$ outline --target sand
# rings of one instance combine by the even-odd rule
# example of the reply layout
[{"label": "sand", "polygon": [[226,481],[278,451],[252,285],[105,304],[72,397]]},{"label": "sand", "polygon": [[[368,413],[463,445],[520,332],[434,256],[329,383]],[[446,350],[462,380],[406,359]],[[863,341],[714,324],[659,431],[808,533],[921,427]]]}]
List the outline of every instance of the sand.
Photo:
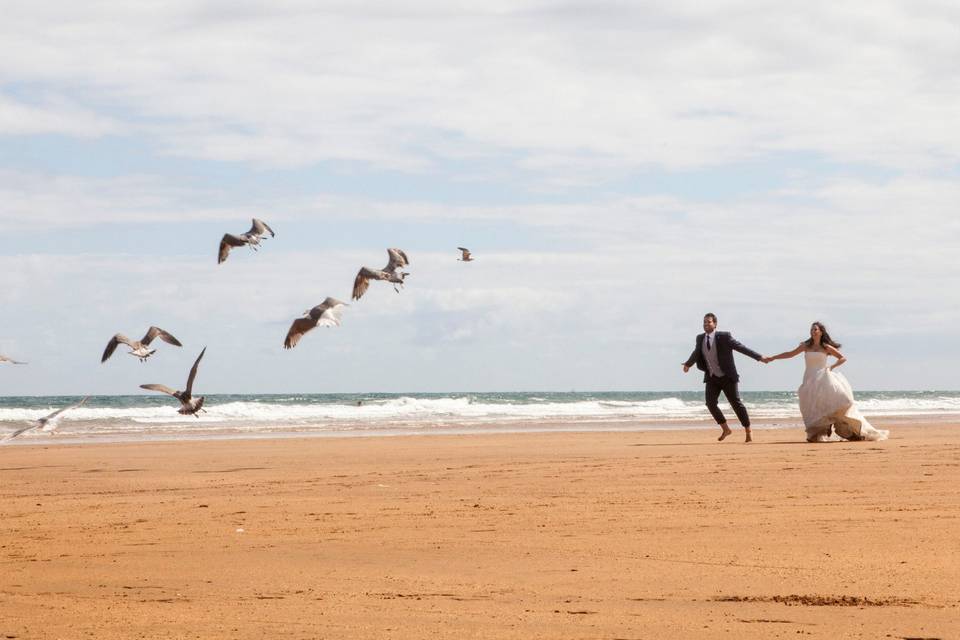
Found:
[{"label": "sand", "polygon": [[755,444],[742,445],[742,431],[721,445],[711,430],[211,441],[172,443],[0,447],[0,638],[797,638],[960,638],[960,424],[879,425],[894,429],[889,442],[804,444],[801,430],[755,430]]}]

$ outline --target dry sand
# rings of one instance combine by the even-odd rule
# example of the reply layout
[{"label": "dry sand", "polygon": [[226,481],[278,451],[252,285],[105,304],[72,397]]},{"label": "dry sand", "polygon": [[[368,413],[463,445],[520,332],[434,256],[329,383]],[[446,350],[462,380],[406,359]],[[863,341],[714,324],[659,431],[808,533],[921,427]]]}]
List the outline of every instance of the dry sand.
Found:
[{"label": "dry sand", "polygon": [[759,430],[752,445],[741,444],[742,432],[720,445],[708,431],[449,436],[0,447],[0,638],[797,638],[960,638],[960,424],[894,425],[890,442],[802,444],[802,432]]}]

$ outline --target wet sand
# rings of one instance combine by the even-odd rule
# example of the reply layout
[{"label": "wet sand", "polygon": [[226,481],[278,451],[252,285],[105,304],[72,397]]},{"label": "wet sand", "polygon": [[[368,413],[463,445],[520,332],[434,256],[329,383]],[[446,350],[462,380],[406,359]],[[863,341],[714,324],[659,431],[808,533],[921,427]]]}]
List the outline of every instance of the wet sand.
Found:
[{"label": "wet sand", "polygon": [[805,444],[801,430],[755,430],[755,444],[743,445],[741,431],[722,444],[704,430],[227,441],[0,447],[0,638],[788,638],[960,638],[960,424],[888,425],[894,431],[889,442]]}]

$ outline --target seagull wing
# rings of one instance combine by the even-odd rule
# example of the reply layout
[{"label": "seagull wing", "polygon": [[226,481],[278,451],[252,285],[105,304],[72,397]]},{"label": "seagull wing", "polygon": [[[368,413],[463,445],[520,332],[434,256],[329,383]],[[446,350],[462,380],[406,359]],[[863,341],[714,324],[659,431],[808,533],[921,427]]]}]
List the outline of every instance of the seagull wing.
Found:
[{"label": "seagull wing", "polygon": [[55,430],[58,424],[61,414],[69,410],[79,407],[85,403],[89,396],[85,396],[79,402],[61,408],[46,416],[39,421],[39,425],[42,425],[43,431],[51,431]]},{"label": "seagull wing", "polygon": [[62,413],[68,410],[76,408],[84,404],[89,397],[90,396],[86,396],[78,402],[61,408],[49,414],[42,419],[47,421],[51,421]]},{"label": "seagull wing", "polygon": [[205,353],[206,348],[205,346],[191,368],[184,393],[189,398],[192,394],[192,388],[194,380],[197,374],[198,366]]},{"label": "seagull wing", "polygon": [[409,265],[409,261],[406,255],[402,250],[394,248],[388,248],[389,261],[387,266],[384,270],[388,272],[392,272],[398,268]]},{"label": "seagull wing", "polygon": [[153,384],[141,384],[140,387],[144,389],[158,391],[172,396],[177,397],[178,392],[171,388],[161,384]]},{"label": "seagull wing", "polygon": [[352,299],[359,300],[369,288],[369,279],[381,279],[382,275],[380,272],[370,269],[366,267],[362,267],[357,274],[354,284],[352,295]]},{"label": "seagull wing", "polygon": [[6,356],[2,355],[0,355],[0,362],[10,362],[11,364],[20,365],[28,364],[29,363],[14,360]]},{"label": "seagull wing", "polygon": [[7,442],[15,438],[25,432],[40,426],[40,422],[37,422],[25,427],[23,427],[4,437],[4,438],[1,442]]},{"label": "seagull wing", "polygon": [[317,321],[310,317],[304,317],[293,320],[284,342],[284,349],[291,349],[296,346],[304,334],[311,330],[317,325]]},{"label": "seagull wing", "polygon": [[118,333],[109,341],[103,353],[101,361],[103,363],[113,354],[119,344],[122,343],[127,345],[133,348],[133,345],[129,338],[123,335]]},{"label": "seagull wing", "polygon": [[242,246],[247,243],[244,239],[236,235],[227,233],[222,237],[219,247],[218,264],[225,261],[232,247],[237,247]]},{"label": "seagull wing", "polygon": [[262,236],[266,233],[269,233],[271,237],[275,237],[275,233],[273,231],[266,223],[259,219],[253,218],[252,221],[252,226],[248,233],[248,234]]},{"label": "seagull wing", "polygon": [[341,317],[344,303],[337,301],[331,303],[325,302],[311,310],[311,317],[315,318],[317,326],[341,326]]},{"label": "seagull wing", "polygon": [[154,338],[158,337],[165,342],[177,346],[183,346],[173,335],[158,327],[152,325],[140,342],[144,345],[149,345]]},{"label": "seagull wing", "polygon": [[332,297],[328,297],[318,306],[323,307],[348,306],[348,304],[341,301]]}]

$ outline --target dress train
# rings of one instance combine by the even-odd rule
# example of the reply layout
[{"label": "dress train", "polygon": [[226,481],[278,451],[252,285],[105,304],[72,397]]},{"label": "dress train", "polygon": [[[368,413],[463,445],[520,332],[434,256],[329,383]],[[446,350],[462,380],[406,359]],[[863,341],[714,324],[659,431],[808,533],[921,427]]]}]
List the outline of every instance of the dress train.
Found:
[{"label": "dress train", "polygon": [[845,440],[867,440],[874,441],[887,440],[890,431],[875,429],[856,407],[852,388],[843,374],[830,370],[827,366],[827,354],[823,352],[807,351],[805,355],[806,366],[803,383],[798,390],[800,409],[805,425],[807,440],[813,442],[828,440],[832,432]]}]

